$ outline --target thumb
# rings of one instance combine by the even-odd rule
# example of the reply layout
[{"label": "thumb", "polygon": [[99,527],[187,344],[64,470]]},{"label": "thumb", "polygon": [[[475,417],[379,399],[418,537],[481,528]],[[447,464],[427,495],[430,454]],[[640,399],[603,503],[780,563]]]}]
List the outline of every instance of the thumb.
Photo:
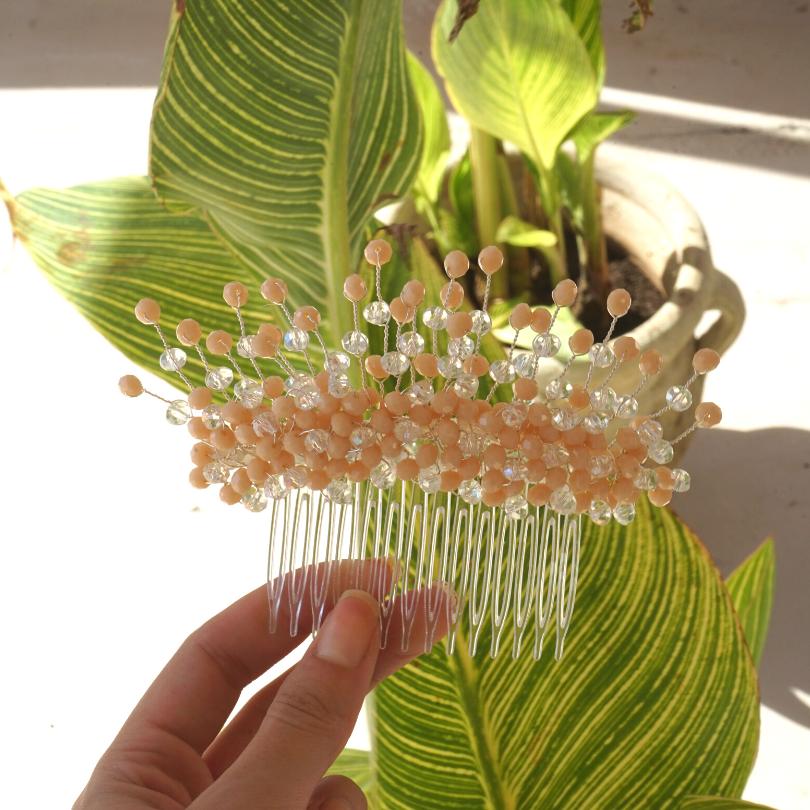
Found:
[{"label": "thumb", "polygon": [[301,661],[290,673],[279,690],[258,731],[237,761],[198,800],[200,809],[226,806],[241,810],[305,808],[318,783],[344,747],[354,727],[365,696],[370,688],[379,650],[379,604],[366,591],[346,591],[326,619],[317,637]]}]

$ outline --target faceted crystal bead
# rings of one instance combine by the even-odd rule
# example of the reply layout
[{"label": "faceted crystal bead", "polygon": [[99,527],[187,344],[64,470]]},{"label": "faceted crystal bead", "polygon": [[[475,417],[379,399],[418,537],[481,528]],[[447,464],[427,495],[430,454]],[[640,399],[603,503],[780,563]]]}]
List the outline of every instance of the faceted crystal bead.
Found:
[{"label": "faceted crystal bead", "polygon": [[362,455],[362,450],[358,448],[353,448],[346,452],[345,458],[347,462],[352,463],[356,462],[360,460]]},{"label": "faceted crystal bead", "polygon": [[565,485],[553,491],[549,500],[549,504],[553,510],[563,515],[572,515],[576,510],[576,499],[570,488]]},{"label": "faceted crystal bead", "polygon": [[254,358],[256,355],[253,346],[253,336],[249,335],[244,335],[238,340],[236,348],[238,355],[247,359]]},{"label": "faceted crystal bead", "polygon": [[678,493],[684,493],[689,491],[691,483],[691,475],[685,470],[680,468],[676,468],[672,470],[674,482],[673,490]]},{"label": "faceted crystal bead", "polygon": [[217,391],[225,391],[232,384],[234,377],[234,372],[228,367],[221,367],[217,368],[211,368],[207,373],[205,377],[205,384],[207,388]]},{"label": "faceted crystal bead", "polygon": [[458,494],[467,504],[474,505],[480,503],[483,493],[482,487],[479,481],[475,479],[462,481],[457,490]]},{"label": "faceted crystal bead", "polygon": [[537,357],[552,357],[556,355],[561,346],[561,341],[555,334],[547,332],[537,335],[532,342],[532,347],[534,352]]},{"label": "faceted crystal bead", "polygon": [[472,355],[475,349],[474,341],[468,335],[461,338],[448,340],[447,352],[449,356],[463,360]]},{"label": "faceted crystal bead", "polygon": [[612,365],[614,358],[614,354],[611,348],[605,344],[601,343],[594,343],[589,351],[589,358],[592,364],[598,368],[606,368]]},{"label": "faceted crystal bead", "polygon": [[350,366],[351,361],[349,356],[342,352],[331,352],[325,357],[324,368],[329,374],[338,374],[347,372]]},{"label": "faceted crystal bead", "polygon": [[472,325],[471,332],[478,336],[482,336],[488,333],[492,327],[492,322],[489,314],[480,310],[474,310],[470,312],[472,320]]},{"label": "faceted crystal bead", "polygon": [[461,374],[453,381],[452,390],[460,397],[466,399],[470,399],[474,397],[478,391],[479,383],[478,378],[473,375],[465,374]]},{"label": "faceted crystal bead", "polygon": [[203,477],[210,483],[225,483],[228,479],[228,467],[219,461],[213,461],[203,467]]},{"label": "faceted crystal bead", "polygon": [[299,489],[305,487],[308,481],[308,474],[306,468],[299,466],[288,469],[282,476],[283,485],[289,490],[294,489]]},{"label": "faceted crystal bead", "polygon": [[220,407],[217,405],[209,405],[201,411],[201,418],[204,426],[210,430],[214,430],[222,426],[224,420],[222,416]]},{"label": "faceted crystal bead", "polygon": [[636,432],[642,443],[648,446],[659,440],[663,435],[663,427],[657,420],[650,418],[645,420],[637,429]]},{"label": "faceted crystal bead", "polygon": [[592,477],[597,478],[603,478],[612,474],[615,469],[615,464],[613,455],[608,452],[602,452],[591,456],[589,464],[589,471]]},{"label": "faceted crystal bead", "polygon": [[513,364],[516,374],[522,378],[529,379],[533,378],[536,372],[536,359],[534,355],[526,352],[515,355],[513,358]]},{"label": "faceted crystal bead", "polygon": [[449,315],[448,310],[442,307],[438,306],[436,307],[430,307],[425,310],[422,317],[424,325],[433,330],[440,330],[445,328]]},{"label": "faceted crystal bead", "polygon": [[519,428],[523,423],[527,417],[528,409],[525,404],[518,402],[514,402],[504,407],[501,413],[501,418],[506,425],[511,428]]},{"label": "faceted crystal bead", "polygon": [[278,417],[270,411],[264,411],[256,416],[252,422],[252,426],[255,433],[259,436],[263,436],[274,435],[280,431],[281,427]]},{"label": "faceted crystal bead", "polygon": [[368,425],[363,425],[354,429],[350,435],[350,442],[354,448],[364,448],[372,443],[375,435],[373,430]]},{"label": "faceted crystal bead", "polygon": [[507,498],[504,504],[504,509],[506,517],[511,520],[517,520],[525,518],[528,514],[528,504],[524,495],[516,494]]},{"label": "faceted crystal bead", "polygon": [[279,500],[287,497],[289,491],[285,484],[281,475],[275,474],[268,477],[264,485],[264,492],[267,497],[274,500]]},{"label": "faceted crystal bead", "polygon": [[424,338],[417,332],[413,331],[409,331],[400,334],[397,340],[397,347],[399,351],[411,359],[423,351],[425,346]]},{"label": "faceted crystal bead", "polygon": [[161,353],[159,360],[160,367],[165,371],[176,371],[181,369],[185,366],[187,359],[187,355],[182,349],[176,348],[169,348],[168,350]]},{"label": "faceted crystal bead", "polygon": [[191,408],[186,400],[177,399],[171,402],[166,409],[166,419],[170,424],[178,426],[186,424],[192,418],[192,412]]},{"label": "faceted crystal bead", "polygon": [[583,428],[589,433],[594,435],[602,433],[606,430],[610,422],[610,414],[603,411],[593,411],[583,418],[582,424]]},{"label": "faceted crystal bead", "polygon": [[619,396],[616,401],[615,415],[621,419],[630,419],[635,417],[638,413],[639,403],[634,397],[627,395],[623,396]]},{"label": "faceted crystal bead", "polygon": [[518,481],[525,480],[527,473],[527,464],[518,456],[512,456],[507,459],[502,471],[505,477],[510,481]]},{"label": "faceted crystal bead", "polygon": [[308,383],[312,379],[309,375],[299,372],[293,372],[290,376],[285,379],[284,383],[285,389],[289,392],[294,392]]},{"label": "faceted crystal bead", "polygon": [[612,510],[609,504],[602,500],[597,499],[591,502],[588,512],[589,517],[595,524],[600,526],[605,525],[609,522],[612,516]]},{"label": "faceted crystal bead", "polygon": [[341,504],[348,504],[352,502],[354,493],[352,484],[344,478],[332,480],[324,490],[324,494],[328,500],[334,503]]},{"label": "faceted crystal bead", "polygon": [[467,457],[477,455],[482,451],[481,442],[478,436],[472,432],[466,431],[462,431],[459,437],[459,441],[458,445],[464,457]]},{"label": "faceted crystal bead", "polygon": [[343,398],[352,391],[352,387],[349,378],[346,374],[337,374],[329,376],[327,384],[328,393],[332,396],[338,398]]},{"label": "faceted crystal bead", "polygon": [[365,353],[368,349],[369,344],[367,336],[359,331],[355,330],[344,333],[341,343],[344,350],[352,355],[359,356]]},{"label": "faceted crystal bead", "polygon": [[417,480],[419,487],[425,492],[430,494],[435,493],[439,490],[440,482],[440,472],[438,466],[432,465],[419,471]]},{"label": "faceted crystal bead", "polygon": [[636,512],[634,504],[628,503],[619,503],[613,510],[613,517],[620,525],[627,526],[632,522],[635,516]]},{"label": "faceted crystal bead", "polygon": [[396,478],[394,465],[387,461],[383,460],[371,470],[370,479],[373,485],[379,489],[389,489],[394,485]]},{"label": "faceted crystal bead", "polygon": [[329,434],[325,429],[314,429],[307,432],[304,441],[306,449],[315,453],[322,453],[326,451],[328,446]]},{"label": "faceted crystal bead", "polygon": [[242,502],[247,509],[252,512],[261,512],[267,507],[267,498],[263,491],[254,486],[248,489],[242,496]]},{"label": "faceted crystal bead", "polygon": [[410,366],[410,362],[407,356],[403,353],[399,351],[392,351],[384,354],[381,359],[381,364],[384,370],[389,374],[395,377],[399,376],[405,373]]},{"label": "faceted crystal bead", "polygon": [[245,377],[238,381],[234,386],[234,395],[244,407],[251,409],[257,407],[262,401],[264,394],[262,385],[251,379]]},{"label": "faceted crystal bead", "polygon": [[414,403],[421,404],[429,404],[432,398],[434,393],[432,385],[429,380],[424,379],[415,383],[404,392]]},{"label": "faceted crystal bead", "polygon": [[672,386],[667,390],[665,399],[668,406],[673,410],[679,412],[685,411],[692,405],[692,393],[684,386]]},{"label": "faceted crystal bead", "polygon": [[569,454],[565,448],[555,444],[547,444],[543,447],[542,456],[542,460],[547,467],[561,466],[567,464],[569,458]]},{"label": "faceted crystal bead", "polygon": [[544,390],[547,401],[552,401],[558,399],[566,398],[573,392],[573,386],[570,382],[565,382],[559,378],[556,378],[548,383]]},{"label": "faceted crystal bead", "polygon": [[577,426],[579,420],[576,414],[568,408],[560,408],[551,410],[552,422],[553,426],[559,430],[564,431],[570,430]]},{"label": "faceted crystal bead", "polygon": [[402,417],[396,420],[394,427],[394,436],[401,442],[408,443],[417,441],[422,435],[422,428],[407,417]]},{"label": "faceted crystal bead", "polygon": [[321,400],[321,394],[319,389],[315,383],[310,381],[296,389],[292,395],[298,407],[304,410],[312,410],[320,404]]},{"label": "faceted crystal bead", "polygon": [[293,351],[303,351],[309,346],[309,336],[307,332],[297,327],[292,327],[283,335],[283,341],[286,349]]},{"label": "faceted crystal bead", "polygon": [[674,455],[673,447],[670,442],[660,439],[648,447],[648,454],[651,459],[659,464],[668,464],[672,459]]},{"label": "faceted crystal bead", "polygon": [[590,395],[590,400],[592,407],[596,410],[606,412],[610,417],[615,411],[617,400],[616,392],[609,386],[604,386],[593,391]]},{"label": "faceted crystal bead", "polygon": [[457,358],[445,355],[439,358],[437,363],[439,372],[445,379],[455,379],[463,373],[463,361]]},{"label": "faceted crystal bead", "polygon": [[367,322],[379,326],[383,326],[390,321],[391,315],[389,307],[387,303],[383,301],[374,301],[363,307],[363,316]]},{"label": "faceted crystal bead", "polygon": [[649,468],[643,467],[640,468],[633,481],[635,487],[644,491],[648,491],[657,488],[658,484],[656,472]]},{"label": "faceted crystal bead", "polygon": [[492,364],[489,372],[491,377],[496,383],[501,384],[509,383],[513,382],[516,377],[515,369],[512,363],[507,360],[499,360]]}]

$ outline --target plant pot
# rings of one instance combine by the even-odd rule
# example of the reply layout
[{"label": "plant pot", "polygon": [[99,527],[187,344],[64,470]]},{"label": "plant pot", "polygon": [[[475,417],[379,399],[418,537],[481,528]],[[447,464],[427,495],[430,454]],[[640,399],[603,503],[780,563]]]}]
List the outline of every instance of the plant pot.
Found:
[{"label": "plant pot", "polygon": [[[603,217],[605,233],[623,246],[632,260],[662,292],[667,301],[651,317],[630,332],[643,350],[654,348],[665,358],[662,372],[650,381],[638,397],[641,413],[654,413],[664,406],[667,387],[685,382],[692,373],[691,361],[695,351],[703,347],[711,348],[722,355],[733,343],[740,331],[745,317],[745,308],[739,289],[729,277],[715,268],[704,228],[695,211],[682,195],[663,179],[629,164],[598,158],[597,177],[603,192]],[[693,406],[685,412],[668,411],[660,417],[666,438],[675,437],[692,425],[694,408],[701,400],[704,378],[700,376],[692,386]],[[633,363],[615,374],[610,384],[621,394],[632,390],[638,382],[638,372]],[[538,373],[538,381],[543,385],[557,375],[563,366],[555,360],[545,361]],[[571,365],[567,377],[572,383],[585,383],[588,363],[582,358]],[[704,313],[718,312],[718,319],[706,331],[699,331]],[[684,451],[686,440],[677,445],[678,456]]]}]

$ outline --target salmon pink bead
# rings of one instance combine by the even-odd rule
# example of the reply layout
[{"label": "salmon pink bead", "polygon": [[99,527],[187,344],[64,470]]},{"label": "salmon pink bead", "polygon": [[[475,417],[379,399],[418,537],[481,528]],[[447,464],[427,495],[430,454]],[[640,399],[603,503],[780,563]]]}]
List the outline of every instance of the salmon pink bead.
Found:
[{"label": "salmon pink bead", "polygon": [[465,373],[470,374],[476,377],[481,377],[486,375],[489,370],[489,361],[482,355],[478,354],[474,354],[464,360],[463,365]]},{"label": "salmon pink bead", "polygon": [[453,470],[444,470],[440,476],[440,491],[445,492],[454,492],[460,484],[462,479],[457,471]]},{"label": "salmon pink bead", "polygon": [[211,441],[214,447],[221,452],[227,452],[236,448],[236,439],[235,435],[231,429],[226,427],[221,427],[211,432]]},{"label": "salmon pink bead", "polygon": [[699,427],[704,428],[712,427],[720,423],[722,416],[722,411],[715,403],[709,402],[703,402],[696,407],[695,412],[695,418]]},{"label": "salmon pink bead", "polygon": [[577,284],[570,279],[564,279],[556,285],[552,292],[552,299],[557,306],[562,307],[570,307],[575,301],[577,294]]},{"label": "salmon pink bead", "polygon": [[548,503],[548,501],[551,495],[551,489],[547,486],[541,483],[534,485],[527,490],[527,499],[532,506],[539,507],[543,506]]},{"label": "salmon pink bead", "polygon": [[229,505],[234,505],[241,500],[241,496],[229,484],[225,484],[220,488],[219,495],[221,500]]},{"label": "salmon pink bead", "polygon": [[202,467],[194,467],[189,474],[189,481],[193,487],[200,489],[204,489],[208,487],[209,483],[204,476]]},{"label": "salmon pink bead", "polygon": [[548,310],[542,307],[538,307],[532,314],[531,327],[533,331],[539,334],[544,333],[550,328],[552,315]]},{"label": "salmon pink bead", "polygon": [[206,347],[213,355],[227,355],[231,349],[233,342],[232,336],[223,330],[214,330],[206,337]]},{"label": "salmon pink bead", "polygon": [[693,358],[693,367],[696,373],[701,374],[705,374],[717,368],[720,361],[720,355],[714,350],[707,348],[702,348],[697,351]]},{"label": "salmon pink bead", "polygon": [[445,271],[448,277],[452,279],[458,278],[463,276],[468,272],[470,264],[466,254],[459,250],[453,250],[445,256],[444,265]]},{"label": "salmon pink bead", "polygon": [[157,325],[160,319],[160,307],[158,303],[152,299],[144,298],[137,303],[134,310],[136,318],[143,324],[148,325]]},{"label": "salmon pink bead", "polygon": [[419,468],[417,464],[413,459],[407,458],[398,463],[396,469],[397,478],[406,481],[415,479],[419,472]]},{"label": "salmon pink bead", "polygon": [[446,331],[450,337],[456,339],[461,338],[468,334],[472,328],[472,316],[467,312],[455,312],[450,315],[447,322]]},{"label": "salmon pink bead", "polygon": [[415,315],[415,307],[406,303],[400,296],[392,300],[389,307],[391,315],[395,322],[401,325],[411,322]]},{"label": "salmon pink bead", "polygon": [[321,318],[320,314],[316,308],[311,306],[303,306],[296,310],[293,317],[293,322],[296,327],[305,331],[312,331],[316,330],[320,323]]},{"label": "salmon pink bead", "polygon": [[669,504],[672,498],[672,492],[669,490],[661,488],[657,488],[647,492],[649,500],[652,504],[658,507],[663,507]]},{"label": "salmon pink bead", "polygon": [[405,283],[400,297],[408,306],[417,307],[421,305],[425,297],[425,287],[423,283],[417,280],[413,279]]},{"label": "salmon pink bead", "polygon": [[445,307],[452,310],[457,309],[462,303],[464,299],[464,289],[460,284],[454,281],[450,281],[443,286],[440,291],[440,300]]},{"label": "salmon pink bead", "polygon": [[288,289],[286,284],[283,280],[276,278],[268,278],[262,284],[260,288],[261,295],[269,302],[279,305],[285,302],[288,294]]},{"label": "salmon pink bead", "polygon": [[590,349],[594,342],[594,337],[592,332],[588,329],[583,328],[576,331],[569,339],[569,347],[572,353],[576,355],[586,354]]},{"label": "salmon pink bead", "polygon": [[624,289],[615,289],[607,296],[607,310],[612,317],[617,318],[624,316],[629,311],[631,304],[631,295]]},{"label": "salmon pink bead", "polygon": [[191,459],[193,464],[198,467],[202,467],[211,462],[214,456],[213,448],[208,444],[201,442],[196,442],[191,449]]},{"label": "salmon pink bead", "polygon": [[343,287],[343,294],[348,300],[356,303],[363,299],[367,293],[367,287],[365,282],[360,275],[355,273],[350,275],[345,279]]},{"label": "salmon pink bead", "polygon": [[516,399],[524,401],[531,401],[538,395],[538,388],[537,383],[533,380],[522,378],[518,378],[513,385],[513,391]]},{"label": "salmon pink bead", "polygon": [[635,339],[628,335],[624,335],[616,339],[613,345],[613,350],[616,357],[622,362],[626,362],[635,359],[639,354],[639,346]]},{"label": "salmon pink bead", "polygon": [[432,444],[424,444],[418,448],[415,457],[417,465],[422,469],[432,466],[438,461],[438,448]]},{"label": "salmon pink bead", "polygon": [[189,318],[181,321],[176,328],[176,334],[179,341],[186,346],[192,346],[197,344],[201,338],[201,328],[198,322]]},{"label": "salmon pink bead", "polygon": [[141,381],[135,375],[125,375],[119,379],[119,389],[125,396],[132,397],[136,397],[142,394],[144,390]]},{"label": "salmon pink bead", "polygon": [[438,364],[437,359],[434,355],[427,353],[422,353],[415,356],[413,363],[414,367],[419,374],[430,379],[435,378],[438,374]]},{"label": "salmon pink bead", "polygon": [[660,353],[654,349],[649,349],[641,354],[639,360],[639,367],[642,373],[649,376],[655,375],[659,373],[663,364],[663,359]]},{"label": "salmon pink bead", "polygon": [[520,330],[528,327],[531,323],[533,315],[532,310],[526,302],[518,303],[509,316],[509,323],[512,328],[516,330]]},{"label": "salmon pink bead", "polygon": [[248,301],[248,291],[246,286],[240,282],[228,282],[223,289],[223,298],[227,304],[233,308],[237,308],[245,306]]},{"label": "salmon pink bead", "polygon": [[487,246],[481,250],[478,256],[478,263],[481,270],[489,277],[500,270],[504,261],[504,257],[501,251],[495,246]]},{"label": "salmon pink bead", "polygon": [[404,394],[396,391],[392,391],[385,395],[384,402],[387,409],[390,413],[396,416],[401,416],[408,412],[411,402]]},{"label": "salmon pink bead", "polygon": [[483,491],[482,500],[485,505],[489,507],[493,507],[502,506],[506,499],[507,495],[504,487]]},{"label": "salmon pink bead", "polygon": [[367,262],[372,265],[383,265],[390,261],[392,257],[392,247],[386,240],[378,238],[370,241],[364,249],[364,256]]}]

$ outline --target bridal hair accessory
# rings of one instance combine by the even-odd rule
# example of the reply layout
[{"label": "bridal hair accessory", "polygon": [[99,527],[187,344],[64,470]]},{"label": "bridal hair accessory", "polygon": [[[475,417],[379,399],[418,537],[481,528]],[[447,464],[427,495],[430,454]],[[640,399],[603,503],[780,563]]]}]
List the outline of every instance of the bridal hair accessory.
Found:
[{"label": "bridal hair accessory", "polygon": [[[480,344],[493,325],[488,309],[492,276],[502,268],[503,256],[496,247],[484,247],[477,260],[485,281],[481,308],[465,312],[462,278],[470,269],[467,255],[453,250],[443,261],[447,279],[436,302],[425,304],[425,286],[414,278],[390,301],[383,300],[381,277],[393,251],[386,241],[375,238],[364,251],[374,271],[373,291],[359,274],[347,276],[342,290],[352,309],[353,328],[342,336],[340,351],[326,346],[319,330],[321,315],[313,305],[290,310],[285,282],[267,278],[260,291],[284,327],[267,322],[248,335],[242,312],[250,293],[239,281],[224,285],[223,298],[237,316],[239,335],[217,329],[204,337],[199,323],[187,318],[175,327],[179,343],[198,354],[205,370],[205,387],[194,387],[183,371],[187,350],[170,346],[160,324],[160,305],[145,298],[134,307],[137,320],[155,329],[163,347],[160,368],[177,373],[189,394],[171,401],[145,390],[136,376],[123,376],[119,388],[129,397],[146,393],[166,403],[166,418],[172,425],[186,425],[192,437],[190,483],[197,488],[218,484],[221,500],[271,515],[267,574],[271,632],[282,615],[290,617],[290,633],[297,636],[300,611],[308,599],[317,632],[341,562],[356,562],[353,584],[380,597],[383,647],[392,621],[402,621],[402,645],[407,648],[418,609],[423,612],[426,650],[432,647],[438,625],[448,626],[448,651],[463,637],[473,655],[485,644],[494,658],[506,637],[514,658],[526,647],[537,660],[550,627],[556,624],[555,658],[561,657],[575,602],[583,517],[598,525],[631,523],[641,493],[659,508],[691,486],[688,472],[670,466],[674,446],[693,430],[718,425],[722,411],[709,401],[696,406],[693,425],[677,436],[665,439],[659,415],[691,408],[693,381],[718,365],[720,355],[705,347],[695,353],[691,378],[668,389],[661,409],[642,416],[636,397],[663,366],[656,350],[642,351],[630,335],[613,338],[617,321],[630,310],[630,293],[617,288],[606,298],[611,324],[602,342],[584,327],[569,337],[570,355],[559,374],[540,390],[536,381],[539,363],[558,354],[562,341],[552,330],[560,310],[575,303],[576,283],[564,279],[553,289],[553,309],[516,305],[507,319],[515,335],[503,358],[489,362]],[[638,367],[637,385],[623,394],[609,386],[620,367],[631,363]],[[588,364],[584,385],[566,380],[572,363],[582,356]],[[530,329],[534,335],[530,353],[516,348],[519,332]],[[382,353],[368,353],[379,337]],[[315,356],[323,357],[323,371],[315,367]]]}]

